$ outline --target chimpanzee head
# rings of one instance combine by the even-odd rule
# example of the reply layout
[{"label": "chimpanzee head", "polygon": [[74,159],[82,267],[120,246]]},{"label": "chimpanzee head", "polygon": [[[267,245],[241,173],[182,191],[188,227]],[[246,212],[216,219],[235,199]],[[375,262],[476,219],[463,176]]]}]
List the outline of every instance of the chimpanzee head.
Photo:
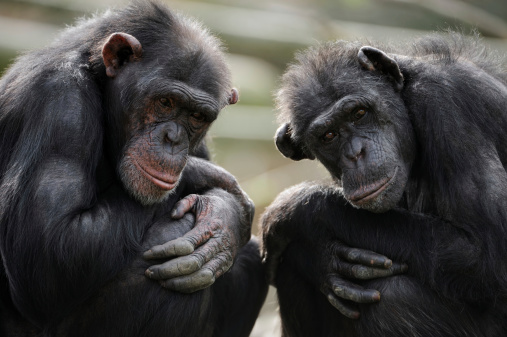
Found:
[{"label": "chimpanzee head", "polygon": [[194,21],[172,13],[156,4],[150,3],[156,18],[137,26],[127,21],[135,22],[143,19],[135,17],[135,10],[131,8],[121,15],[121,21],[125,22],[124,31],[111,33],[104,37],[102,48],[102,59],[106,75],[104,96],[108,128],[111,132],[107,140],[112,155],[115,159],[120,178],[128,191],[141,202],[146,205],[164,201],[178,184],[189,155],[202,143],[204,135],[223,107],[238,102],[238,92],[230,86],[230,76],[220,42]]},{"label": "chimpanzee head", "polygon": [[341,180],[344,196],[353,206],[375,212],[384,212],[396,206],[402,196],[414,159],[415,139],[409,116],[400,94],[403,87],[403,76],[394,58],[375,48],[340,41],[319,46],[297,55],[296,62],[289,67],[282,80],[282,86],[277,95],[277,100],[281,125],[276,134],[276,145],[282,154],[294,160],[309,159],[319,159],[335,179]]}]

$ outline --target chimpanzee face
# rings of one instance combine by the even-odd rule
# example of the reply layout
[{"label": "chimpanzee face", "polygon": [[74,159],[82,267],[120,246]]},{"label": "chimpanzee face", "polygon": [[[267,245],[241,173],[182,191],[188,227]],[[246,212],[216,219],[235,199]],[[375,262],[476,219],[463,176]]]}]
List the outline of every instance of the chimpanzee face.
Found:
[{"label": "chimpanzee face", "polygon": [[[354,206],[374,212],[384,212],[396,206],[403,194],[414,158],[415,148],[414,134],[404,103],[395,87],[381,74],[371,74],[370,70],[361,69],[359,63],[345,62],[339,64],[330,52],[328,59],[321,54],[315,59],[305,59],[299,67],[293,66],[284,77],[284,83],[279,96],[280,107],[291,107],[287,113],[288,119],[278,130],[276,142],[279,149],[283,154],[293,159],[316,158],[324,165],[334,178],[341,181],[345,198]],[[301,76],[316,76],[309,79],[302,79]]]},{"label": "chimpanzee face", "polygon": [[[110,56],[106,53],[104,64],[112,66],[108,74],[112,78],[107,88],[108,97],[112,111],[108,111],[111,126],[114,130],[113,151],[116,155],[118,163],[118,173],[126,189],[142,203],[148,205],[165,200],[178,185],[189,154],[199,145],[211,124],[217,117],[219,112],[225,105],[236,103],[238,96],[237,91],[228,87],[228,72],[223,72],[223,61],[206,54],[204,50],[189,50],[186,54],[182,52],[174,53],[166,59],[162,56],[154,60],[144,59],[140,50],[137,57],[135,51],[138,40],[128,34],[120,33],[124,39],[112,38],[104,45],[104,50],[123,50],[127,47],[127,52],[115,52]],[[117,61],[118,55],[128,55],[128,60]],[[115,63],[121,65],[121,69],[114,68]],[[111,47],[107,44],[120,44],[121,48],[116,45]],[[107,56],[114,59],[108,61]]]},{"label": "chimpanzee face", "polygon": [[120,161],[119,169],[123,183],[131,193],[144,203],[148,204],[164,200],[177,185],[187,161],[189,153],[200,142],[212,123],[217,118],[220,108],[215,98],[204,92],[200,92],[184,83],[172,82],[170,86],[165,87],[158,93],[145,99],[145,104],[141,109],[130,112],[126,126],[128,139],[123,149],[123,155]]}]

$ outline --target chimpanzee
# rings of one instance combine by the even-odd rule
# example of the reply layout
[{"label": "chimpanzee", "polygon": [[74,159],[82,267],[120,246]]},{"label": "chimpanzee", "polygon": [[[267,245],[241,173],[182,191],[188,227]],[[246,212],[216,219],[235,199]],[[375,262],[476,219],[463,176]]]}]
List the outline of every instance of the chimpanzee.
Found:
[{"label": "chimpanzee", "polygon": [[451,32],[447,34],[434,34],[406,46],[368,46],[358,42],[327,42],[300,53],[284,75],[277,97],[281,125],[276,134],[276,145],[283,155],[295,160],[318,159],[334,178],[331,183],[304,183],[284,191],[262,216],[263,238],[262,254],[272,283],[277,286],[284,336],[506,336],[507,284],[507,175],[505,169],[507,162],[507,77],[499,57],[482,47],[479,38],[470,38]]},{"label": "chimpanzee", "polygon": [[21,56],[0,81],[0,246],[3,265],[0,274],[1,285],[0,332],[2,336],[248,336],[266,295],[267,287],[256,242],[249,239],[254,206],[230,174],[208,162],[204,135],[222,108],[238,101],[238,92],[230,86],[230,77],[221,43],[199,24],[155,2],[138,1],[128,7],[86,20],[66,30],[50,47]]}]

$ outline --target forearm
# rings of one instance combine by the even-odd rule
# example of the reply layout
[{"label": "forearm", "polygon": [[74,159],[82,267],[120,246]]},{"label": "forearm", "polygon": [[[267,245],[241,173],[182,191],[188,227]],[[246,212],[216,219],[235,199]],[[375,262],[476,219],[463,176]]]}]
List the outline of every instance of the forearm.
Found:
[{"label": "forearm", "polygon": [[[21,311],[30,310],[25,314],[37,321],[50,320],[69,309],[75,304],[85,300],[89,295],[113,277],[129,263],[133,255],[137,252],[143,223],[149,219],[141,219],[141,212],[132,212],[133,207],[139,207],[134,203],[119,189],[107,192],[96,204],[87,207],[79,206],[77,199],[67,200],[66,204],[60,201],[59,207],[48,205],[54,201],[46,196],[34,203],[44,209],[27,209],[19,216],[24,218],[13,217],[4,225],[8,228],[2,239],[2,247],[4,263],[12,283],[18,285],[13,295],[13,299]],[[19,223],[31,223],[31,228],[20,228]],[[16,261],[24,261],[18,265]],[[137,222],[138,226],[132,226]],[[25,233],[28,229],[30,234]]]},{"label": "forearm", "polygon": [[274,284],[277,269],[282,256],[289,245],[296,239],[300,244],[304,242],[306,247],[316,247],[320,243],[315,239],[324,238],[331,238],[331,234],[326,227],[333,225],[325,221],[321,223],[317,221],[320,207],[314,208],[315,204],[311,200],[324,200],[323,196],[319,194],[320,191],[314,194],[314,189],[319,190],[319,186],[308,183],[304,183],[292,187],[280,193],[270,206],[266,210],[262,215],[261,220],[261,232],[262,236],[261,247],[261,255],[266,268],[267,277],[270,283]]},{"label": "forearm", "polygon": [[447,297],[461,300],[474,301],[481,301],[487,298],[493,298],[502,288],[501,281],[497,277],[502,266],[487,264],[489,256],[496,255],[495,261],[505,261],[505,257],[500,257],[493,247],[498,244],[487,245],[486,242],[492,242],[499,239],[491,238],[487,232],[481,233],[475,230],[475,224],[455,223],[441,219],[431,215],[419,214],[400,209],[396,209],[385,213],[377,214],[361,211],[348,212],[349,216],[346,224],[336,229],[335,235],[351,246],[369,249],[388,256],[394,260],[407,263],[409,268],[408,272],[430,286],[436,291]]}]

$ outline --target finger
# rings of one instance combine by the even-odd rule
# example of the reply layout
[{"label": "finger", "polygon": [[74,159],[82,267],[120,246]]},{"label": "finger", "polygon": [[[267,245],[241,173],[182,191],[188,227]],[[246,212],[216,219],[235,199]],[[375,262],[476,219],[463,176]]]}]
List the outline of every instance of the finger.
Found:
[{"label": "finger", "polygon": [[337,277],[330,280],[331,288],[334,294],[340,298],[354,302],[359,303],[374,303],[380,301],[380,294],[377,290],[371,289],[365,289],[362,287]]},{"label": "finger", "polygon": [[341,258],[346,260],[351,263],[360,264],[367,266],[389,268],[392,264],[392,260],[380,254],[376,253],[372,251],[348,247],[340,245],[336,245],[339,246],[335,248]]},{"label": "finger", "polygon": [[192,274],[198,270],[203,266],[204,262],[202,257],[196,254],[185,256],[174,259],[158,265],[154,265],[149,267],[145,272],[146,276],[152,279],[159,280],[163,280],[173,278],[180,276]]},{"label": "finger", "polygon": [[349,318],[354,319],[358,319],[360,315],[359,311],[356,310],[351,306],[335,296],[332,291],[331,293],[331,291],[325,293],[327,299],[331,305],[337,309],[340,313]]},{"label": "finger", "polygon": [[210,269],[202,269],[192,274],[170,279],[168,280],[160,281],[160,284],[164,287],[176,291],[185,293],[189,293],[197,291],[203,289],[212,285],[215,281],[215,277]]},{"label": "finger", "polygon": [[195,194],[191,194],[178,201],[174,207],[171,213],[172,218],[175,219],[179,219],[183,217],[185,213],[189,212],[193,210],[195,205],[198,200],[199,196]]},{"label": "finger", "polygon": [[233,263],[233,258],[229,251],[225,251],[216,255],[216,256],[203,266],[203,269],[208,269],[212,271],[213,275],[217,278],[222,275],[226,272],[232,267]]},{"label": "finger", "polygon": [[387,269],[370,267],[357,264],[351,264],[346,262],[340,261],[336,267],[337,272],[344,277],[356,279],[367,280],[385,277],[393,275],[393,271],[391,268]]},{"label": "finger", "polygon": [[157,280],[162,280],[190,274],[200,269],[212,259],[221,259],[221,256],[226,253],[221,252],[222,247],[216,240],[212,240],[205,245],[198,248],[190,255],[179,257],[158,265],[155,265],[148,268],[145,273],[147,277]]},{"label": "finger", "polygon": [[194,273],[161,281],[162,286],[174,290],[181,292],[193,292],[207,287],[214,283],[216,279],[229,270],[233,264],[233,258],[229,253],[224,252],[217,255],[207,263],[199,270]]},{"label": "finger", "polygon": [[148,259],[154,259],[167,258],[177,256],[182,256],[191,254],[195,250],[195,246],[192,242],[188,237],[185,236],[168,242],[164,244],[155,246],[150,249],[143,254],[143,258]]},{"label": "finger", "polygon": [[[217,272],[224,273],[232,264],[233,258],[229,251],[223,252],[221,251],[222,247],[217,240],[212,240],[205,245],[200,247],[190,255],[179,257],[158,265],[150,266],[145,273],[149,278],[160,280],[172,278],[184,275],[188,275],[204,267],[211,270],[215,275]],[[220,268],[224,268],[227,267],[224,271]]]},{"label": "finger", "polygon": [[408,270],[408,265],[404,263],[400,263],[394,262],[390,269],[391,273],[391,275],[394,275],[406,273]]},{"label": "finger", "polygon": [[213,233],[209,227],[198,222],[195,227],[181,237],[170,241],[162,245],[154,246],[143,254],[144,259],[153,259],[166,258],[178,256],[188,255],[195,251],[196,247],[198,247],[209,240],[213,235]]}]

